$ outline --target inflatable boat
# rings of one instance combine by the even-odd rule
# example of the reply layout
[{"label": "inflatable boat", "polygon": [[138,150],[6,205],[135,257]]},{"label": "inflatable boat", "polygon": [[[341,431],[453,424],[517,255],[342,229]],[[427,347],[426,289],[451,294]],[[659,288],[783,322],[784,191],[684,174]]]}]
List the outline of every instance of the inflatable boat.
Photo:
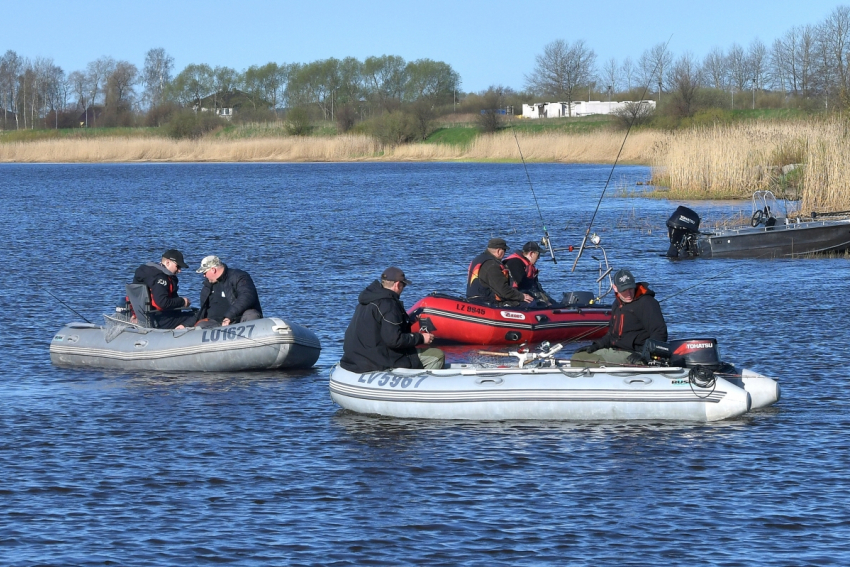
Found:
[{"label": "inflatable boat", "polygon": [[87,323],[69,323],[55,334],[50,345],[51,363],[61,366],[184,372],[189,371],[208,371],[223,372],[286,368],[307,368],[315,365],[321,350],[320,342],[314,333],[304,327],[276,318],[266,318],[228,326],[208,329],[192,328],[177,330],[153,329],[107,319],[107,324],[103,326]]},{"label": "inflatable boat", "polygon": [[521,361],[513,368],[454,363],[447,368],[436,370],[395,369],[358,374],[334,365],[330,372],[329,388],[332,400],[344,409],[360,413],[406,418],[489,420],[675,420],[707,422],[735,418],[753,409],[768,407],[780,399],[780,388],[775,380],[746,369],[740,370],[730,365],[652,366],[572,367],[569,361],[556,359],[549,353],[539,356],[522,353],[510,353]]},{"label": "inflatable boat", "polygon": [[412,331],[417,332],[421,328],[434,333],[436,341],[468,344],[499,345],[529,342],[580,340],[593,340],[601,337],[606,333],[611,314],[611,306],[594,304],[593,295],[590,291],[565,294],[564,306],[543,308],[491,307],[471,303],[460,297],[437,293],[433,293],[414,304],[409,311],[415,321]]}]

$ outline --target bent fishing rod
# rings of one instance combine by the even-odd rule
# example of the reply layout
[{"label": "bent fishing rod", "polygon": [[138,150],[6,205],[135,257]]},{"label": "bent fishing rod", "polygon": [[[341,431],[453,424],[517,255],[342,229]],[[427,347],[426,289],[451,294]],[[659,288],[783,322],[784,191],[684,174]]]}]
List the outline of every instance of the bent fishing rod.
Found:
[{"label": "bent fishing rod", "polygon": [[515,129],[511,128],[513,133],[529,184],[542,225],[544,235],[543,240],[548,249],[554,263],[557,264],[557,260],[555,255],[555,251],[552,246],[550,237],[543,218],[541,210],[530,177],[526,163],[524,159]]},{"label": "bent fishing rod", "polygon": [[81,318],[87,323],[92,324],[92,323],[78,312],[71,307],[52,293],[41,286],[37,286],[42,291],[48,294],[62,305],[68,309]]},{"label": "bent fishing rod", "polygon": [[[639,115],[642,102],[644,100],[650,84],[663,59],[663,54],[655,64],[655,67],[648,80],[640,100],[639,100],[619,150],[595,209],[571,269],[571,272],[574,272],[578,261],[582,255],[595,218],[597,214],[603,198],[614,172],[630,132]],[[664,47],[664,53],[672,38],[672,33]]]}]

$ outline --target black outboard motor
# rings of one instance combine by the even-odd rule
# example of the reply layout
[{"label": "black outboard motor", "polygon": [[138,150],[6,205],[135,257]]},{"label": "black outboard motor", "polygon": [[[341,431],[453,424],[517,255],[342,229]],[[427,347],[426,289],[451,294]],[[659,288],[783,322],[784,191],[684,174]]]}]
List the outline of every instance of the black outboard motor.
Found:
[{"label": "black outboard motor", "polygon": [[689,208],[683,206],[679,206],[667,221],[668,235],[670,242],[670,246],[666,256],[672,258],[685,258],[698,255],[696,239],[699,232],[700,218],[696,212]]},{"label": "black outboard motor", "polygon": [[723,365],[719,356],[716,339],[707,338],[705,339],[687,339],[665,342],[649,339],[644,345],[643,357],[647,360],[654,360],[672,367],[680,367],[691,368],[700,366],[711,367],[719,367]]}]

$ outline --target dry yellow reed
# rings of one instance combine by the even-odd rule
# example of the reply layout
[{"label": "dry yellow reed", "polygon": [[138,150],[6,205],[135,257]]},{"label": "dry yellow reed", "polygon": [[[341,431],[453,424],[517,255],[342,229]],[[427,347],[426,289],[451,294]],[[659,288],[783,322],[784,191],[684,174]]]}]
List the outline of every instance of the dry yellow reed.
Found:
[{"label": "dry yellow reed", "polygon": [[[789,148],[802,148],[798,153],[803,164],[802,210],[850,210],[850,169],[846,166],[850,153],[850,134],[847,121],[834,119],[779,123],[760,122],[704,127],[674,132],[647,130],[632,132],[623,149],[621,163],[651,163],[655,183],[670,186],[669,198],[694,199],[748,197],[754,190],[772,188]],[[275,137],[220,140],[178,141],[165,138],[108,138],[48,140],[0,144],[0,162],[246,162],[269,161],[292,162],[315,161],[518,161],[519,153],[512,131],[479,136],[468,146],[421,144],[386,146],[365,135],[345,135],[328,138]],[[577,134],[557,133],[523,133],[516,135],[526,161],[572,163],[612,163],[623,141],[623,133],[615,130]]]}]

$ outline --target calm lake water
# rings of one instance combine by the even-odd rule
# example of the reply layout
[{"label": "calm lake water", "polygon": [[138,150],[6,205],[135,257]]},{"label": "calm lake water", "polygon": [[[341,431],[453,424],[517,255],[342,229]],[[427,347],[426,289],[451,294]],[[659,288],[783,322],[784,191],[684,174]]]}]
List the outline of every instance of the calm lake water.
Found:
[{"label": "calm lake water", "polygon": [[[390,265],[399,265],[415,283],[402,296],[408,306],[430,291],[463,292],[467,264],[492,236],[503,236],[513,248],[541,236],[541,220],[521,164],[149,164],[141,165],[0,165],[1,245],[10,277],[0,291],[3,362],[0,385],[0,565],[616,565],[847,565],[850,561],[850,445],[847,391],[850,332],[846,320],[847,259],[667,261],[665,220],[680,203],[618,196],[650,176],[645,167],[618,167],[594,224],[615,268],[628,267],[657,291],[673,337],[717,337],[723,358],[780,379],[784,399],[774,407],[722,423],[429,422],[355,415],[332,404],[328,392],[328,371],[341,355],[342,337],[360,291]],[[64,322],[81,319],[44,292],[48,289],[92,322],[113,310],[135,268],[172,247],[182,250],[193,269],[209,253],[253,274],[265,311],[313,328],[324,348],[316,368],[297,372],[168,375],[63,369],[50,365],[48,342]],[[557,246],[579,245],[609,172],[609,166],[529,165],[529,172],[543,217]],[[543,263],[541,280],[550,292],[594,289],[598,265],[589,252],[571,274],[574,253],[564,252],[558,264]],[[749,210],[749,203],[690,203],[704,218]],[[202,277],[191,271],[181,274],[180,291],[197,301]]]}]

